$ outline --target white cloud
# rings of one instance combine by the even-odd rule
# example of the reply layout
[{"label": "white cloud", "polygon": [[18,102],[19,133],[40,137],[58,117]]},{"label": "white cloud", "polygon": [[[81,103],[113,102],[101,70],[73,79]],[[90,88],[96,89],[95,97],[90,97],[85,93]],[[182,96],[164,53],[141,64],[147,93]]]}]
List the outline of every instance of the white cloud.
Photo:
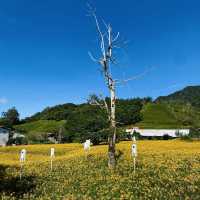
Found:
[{"label": "white cloud", "polygon": [[5,104],[9,101],[5,98],[4,97],[0,98],[0,104]]}]

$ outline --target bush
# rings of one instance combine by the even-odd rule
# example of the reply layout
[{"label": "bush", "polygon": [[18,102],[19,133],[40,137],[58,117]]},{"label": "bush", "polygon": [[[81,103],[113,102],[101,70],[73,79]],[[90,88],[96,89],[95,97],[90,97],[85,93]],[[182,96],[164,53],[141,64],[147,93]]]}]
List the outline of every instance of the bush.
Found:
[{"label": "bush", "polygon": [[191,128],[190,130],[189,137],[194,138],[200,138],[200,130],[197,128]]},{"label": "bush", "polygon": [[106,133],[105,129],[106,130],[108,126],[108,121],[105,114],[99,107],[88,105],[86,104],[75,111],[67,121],[65,125],[65,129],[64,140],[66,142],[75,142],[73,141],[79,142],[83,142],[87,139],[91,139],[95,145],[99,143],[103,140]]},{"label": "bush", "polygon": [[9,145],[15,144],[16,145],[27,145],[28,143],[28,139],[25,137],[16,137],[18,138],[13,138],[9,139],[8,144]]},{"label": "bush", "polygon": [[169,140],[171,138],[168,134],[164,134],[163,136],[163,140]]},{"label": "bush", "polygon": [[192,141],[194,139],[200,139],[200,132],[199,128],[193,128],[195,127],[191,128],[189,134],[187,135],[179,134],[175,134],[178,136],[183,140],[187,140]]},{"label": "bush", "polygon": [[192,140],[192,138],[188,135],[183,135],[182,137],[181,135],[181,140],[193,141]]},{"label": "bush", "polygon": [[31,143],[37,143],[35,144],[44,143],[49,143],[48,137],[47,133],[40,132],[42,133],[31,132],[27,137],[27,138],[30,144]]}]

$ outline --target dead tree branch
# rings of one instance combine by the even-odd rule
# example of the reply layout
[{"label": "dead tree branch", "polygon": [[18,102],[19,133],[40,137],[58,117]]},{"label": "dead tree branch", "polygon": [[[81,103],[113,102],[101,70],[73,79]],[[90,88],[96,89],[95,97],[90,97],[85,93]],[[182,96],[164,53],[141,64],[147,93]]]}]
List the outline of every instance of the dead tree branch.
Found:
[{"label": "dead tree branch", "polygon": [[154,69],[153,67],[149,69],[148,69],[141,73],[137,75],[130,77],[126,79],[120,79],[122,80],[116,79],[115,80],[116,84],[124,84],[130,81],[139,79],[143,77],[147,74]]}]

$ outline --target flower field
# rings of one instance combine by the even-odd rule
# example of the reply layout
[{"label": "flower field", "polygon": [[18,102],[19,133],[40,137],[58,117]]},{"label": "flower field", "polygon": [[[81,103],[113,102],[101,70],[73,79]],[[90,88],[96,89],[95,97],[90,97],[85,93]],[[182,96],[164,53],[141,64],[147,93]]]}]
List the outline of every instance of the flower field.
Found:
[{"label": "flower field", "polygon": [[[131,142],[122,142],[117,144],[118,164],[116,170],[109,170],[107,166],[107,146],[102,145],[98,146],[93,146],[87,156],[81,144],[42,145],[37,145],[10,147],[0,148],[0,193],[1,199],[83,199],[168,199],[200,199],[200,142],[187,142],[176,140],[168,141],[138,141],[138,155],[136,165],[136,174],[133,173],[133,161],[131,157]],[[22,179],[19,178],[20,168],[19,157],[19,153],[22,148],[26,148],[27,152],[27,160],[23,170]],[[53,171],[50,170],[50,148],[54,146],[56,156],[53,162]]]}]

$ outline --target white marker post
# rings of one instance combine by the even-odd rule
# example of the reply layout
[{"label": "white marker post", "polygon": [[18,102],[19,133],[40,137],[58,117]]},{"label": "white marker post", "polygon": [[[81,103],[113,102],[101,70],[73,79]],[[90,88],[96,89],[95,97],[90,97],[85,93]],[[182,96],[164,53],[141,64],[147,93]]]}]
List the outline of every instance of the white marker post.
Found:
[{"label": "white marker post", "polygon": [[134,142],[136,142],[136,137],[134,135],[132,138],[133,143]]},{"label": "white marker post", "polygon": [[21,181],[23,171],[23,167],[26,160],[26,149],[22,149],[20,153],[20,179]]},{"label": "white marker post", "polygon": [[86,155],[86,159],[87,157],[87,155],[90,149],[90,144],[91,146],[90,138],[89,140],[85,140],[87,141],[83,144]]},{"label": "white marker post", "polygon": [[55,157],[55,148],[51,148],[50,151],[51,165],[51,172],[53,168],[53,160]]},{"label": "white marker post", "polygon": [[135,173],[136,164],[137,150],[137,145],[136,144],[132,144],[132,154],[134,165],[134,175]]}]

